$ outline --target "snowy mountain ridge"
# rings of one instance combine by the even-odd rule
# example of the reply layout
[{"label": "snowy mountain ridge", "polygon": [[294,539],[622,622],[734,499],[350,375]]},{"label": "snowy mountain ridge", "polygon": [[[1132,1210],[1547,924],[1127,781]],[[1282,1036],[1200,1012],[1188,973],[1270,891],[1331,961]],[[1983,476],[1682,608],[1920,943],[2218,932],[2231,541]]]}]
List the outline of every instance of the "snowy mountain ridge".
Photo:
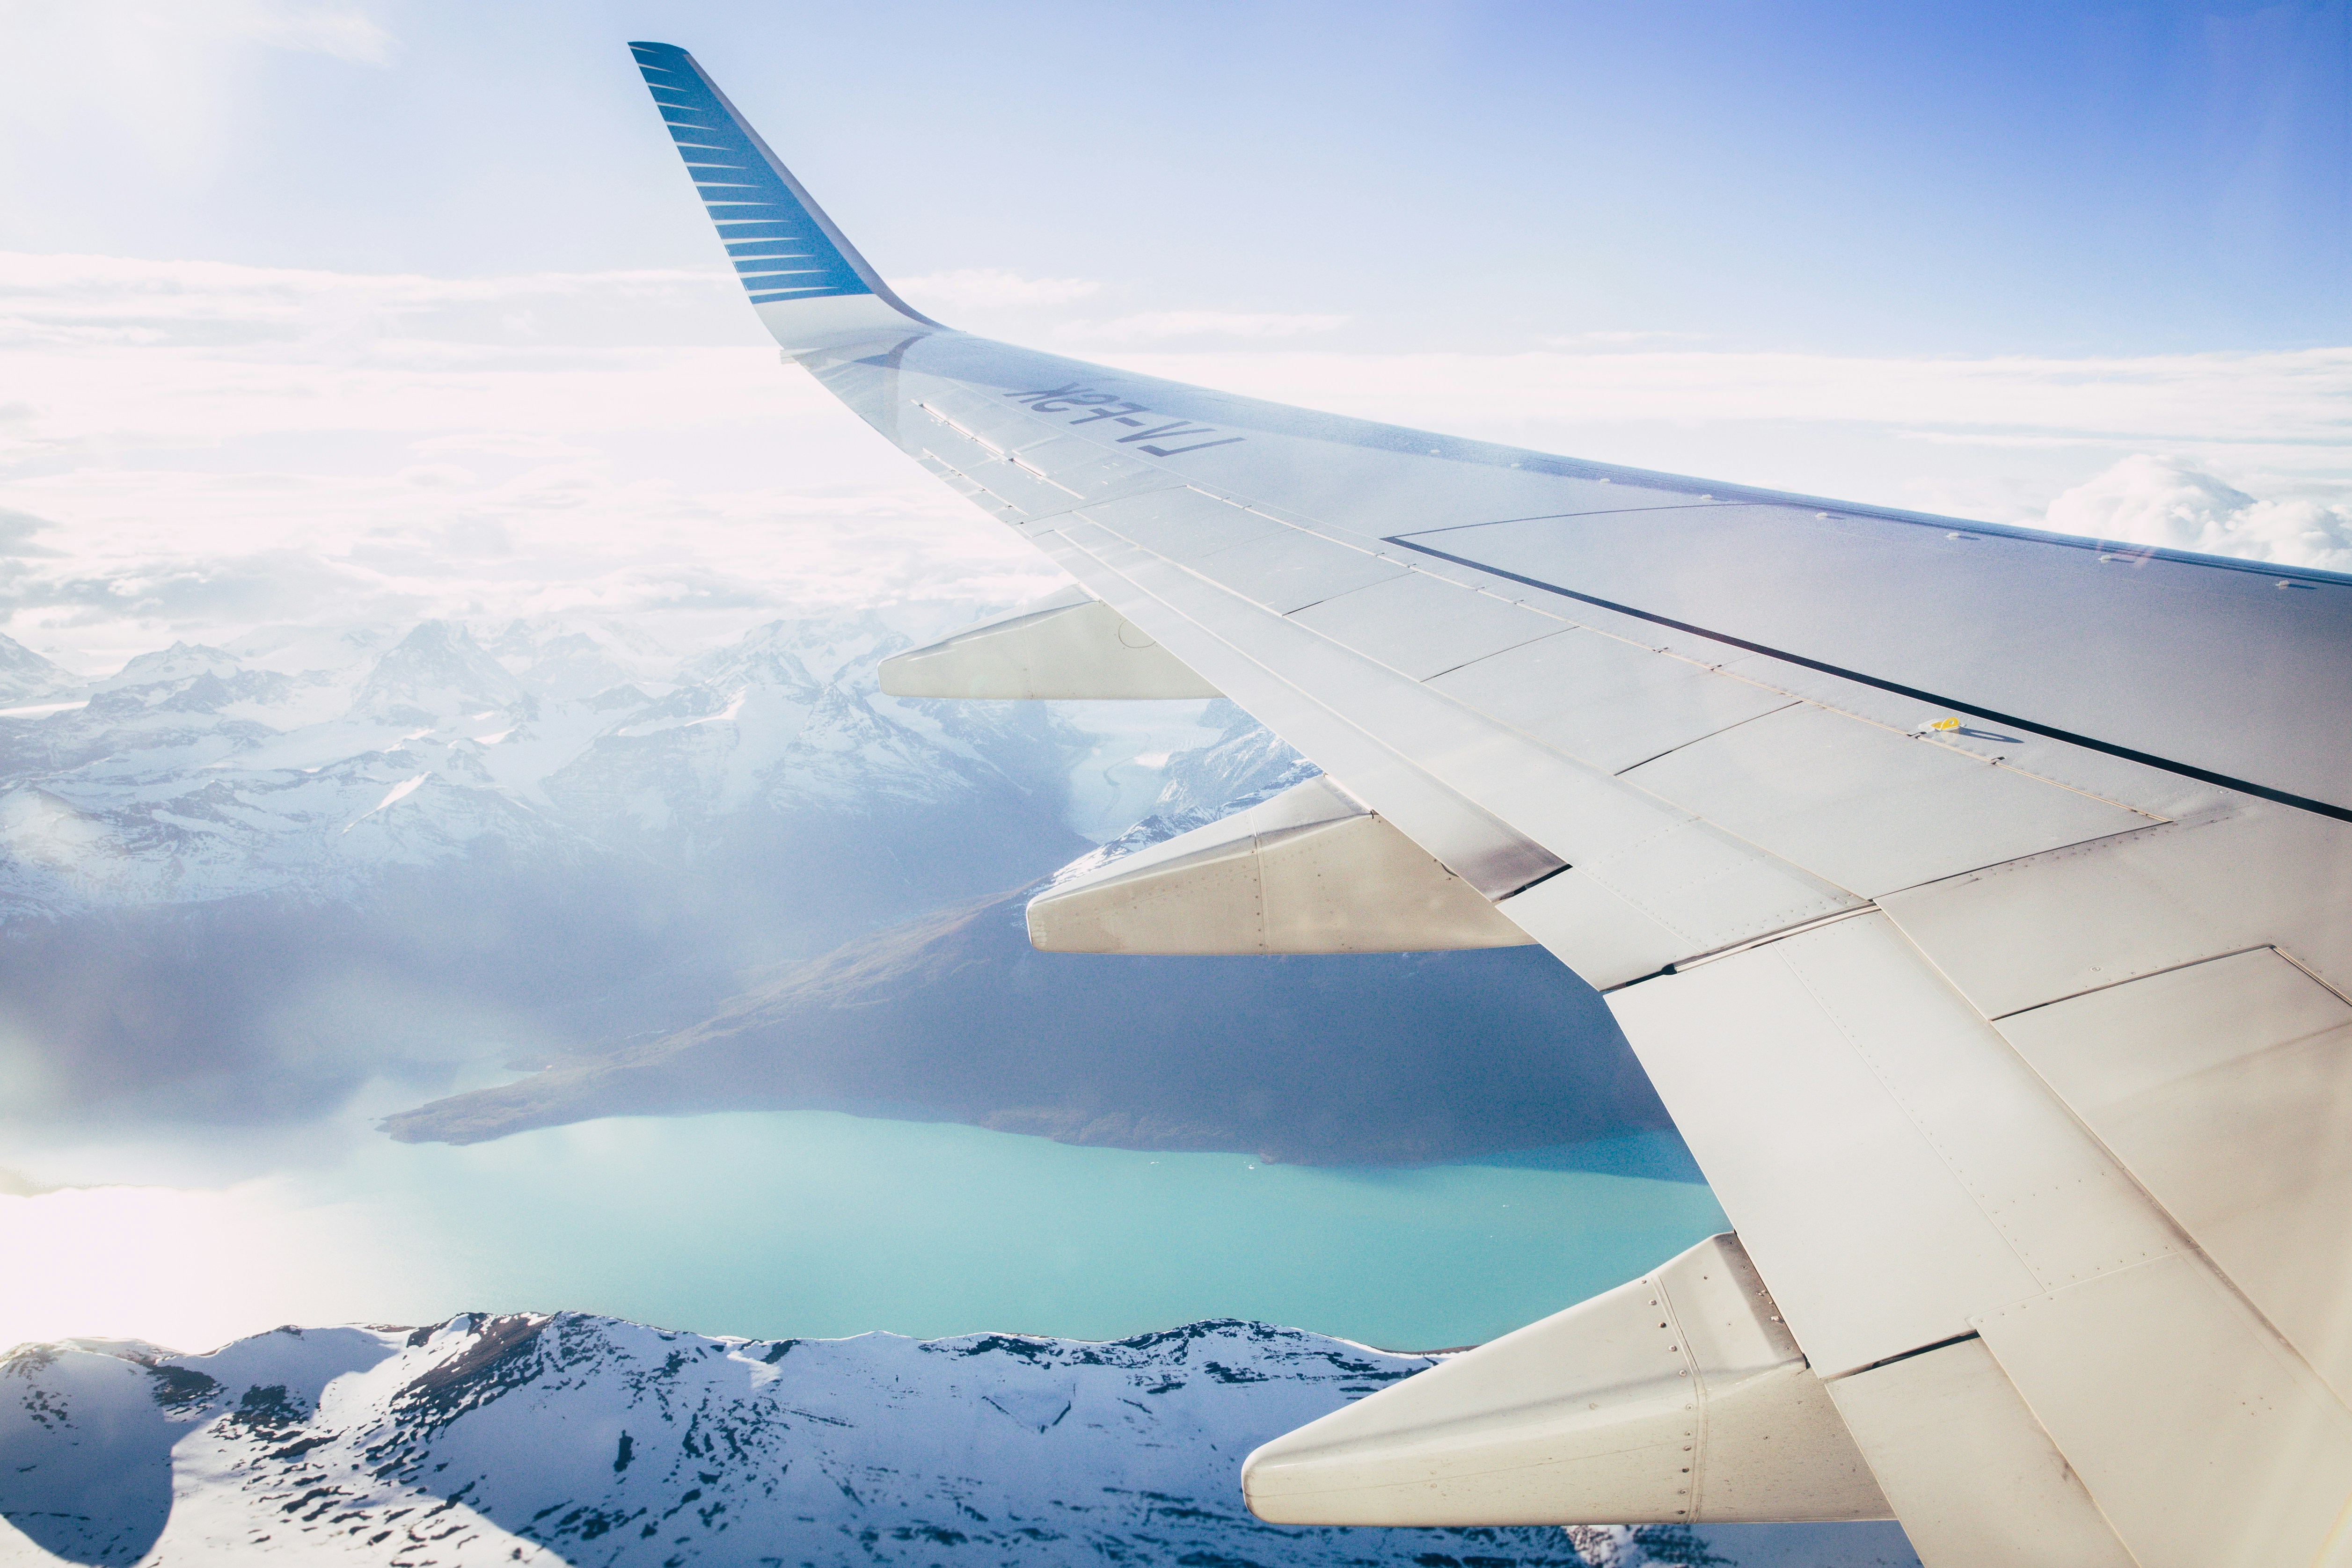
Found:
[{"label": "snowy mountain ridge", "polygon": [[[589,622],[515,622],[483,629],[429,620],[395,640],[374,631],[258,633],[226,649],[180,643],[133,658],[75,705],[37,704],[0,716],[0,915],[193,903],[262,893],[348,900],[386,866],[436,864],[495,840],[506,854],[541,861],[613,853],[692,852],[716,820],[753,808],[865,810],[877,800],[939,803],[984,782],[1032,793],[1061,788],[1076,740],[1058,734],[1052,716],[1005,707],[900,703],[878,694],[873,667],[907,641],[872,612],[769,622],[700,657],[680,661],[625,627]],[[0,656],[0,696],[16,679]],[[54,682],[26,691],[55,697]]]},{"label": "snowy mountain ridge", "polygon": [[1632,1568],[1643,1563],[1829,1568],[1916,1564],[1895,1527],[1747,1528],[1734,1548],[1680,1527],[1378,1531],[1268,1527],[1246,1514],[1235,1483],[1239,1461],[1257,1442],[1434,1364],[1301,1331],[1231,1321],[1202,1322],[1105,1344],[992,1333],[920,1342],[878,1333],[834,1341],[713,1339],[578,1313],[457,1317],[432,1328],[279,1329],[194,1356],[115,1341],[20,1346],[0,1364],[0,1563],[163,1564],[226,1560],[416,1565],[783,1563],[1419,1564],[1421,1568]]}]

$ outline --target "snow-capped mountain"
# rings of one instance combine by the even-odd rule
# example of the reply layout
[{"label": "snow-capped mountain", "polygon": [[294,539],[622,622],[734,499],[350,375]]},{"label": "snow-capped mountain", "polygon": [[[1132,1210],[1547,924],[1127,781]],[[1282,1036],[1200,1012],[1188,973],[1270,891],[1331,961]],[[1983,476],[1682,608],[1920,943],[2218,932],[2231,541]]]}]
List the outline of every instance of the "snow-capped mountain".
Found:
[{"label": "snow-capped mountain", "polygon": [[872,674],[881,659],[908,643],[870,614],[811,623],[775,622],[681,666],[662,695],[636,704],[628,699],[642,687],[611,688],[580,703],[602,717],[564,763],[539,776],[538,790],[566,820],[615,841],[653,841],[691,853],[725,820],[751,808],[863,810],[879,804],[936,806],[993,786],[1037,791],[1057,810],[1072,739],[1056,732],[1052,715],[1033,706],[916,703],[882,695]]},{"label": "snow-capped mountain", "polygon": [[[614,627],[515,622],[481,636],[453,622],[425,622],[394,642],[367,634],[259,638],[246,651],[180,644],[133,659],[76,707],[0,716],[0,915],[189,903],[267,894],[350,899],[390,865],[432,866],[495,842],[510,859],[696,851],[725,840],[721,821],[746,813],[941,802],[976,789],[1036,795],[1050,814],[1071,747],[1046,715],[998,706],[956,712],[881,697],[872,669],[906,641],[870,613],[760,626],[730,646],[684,664]],[[15,677],[0,648],[0,689]]]},{"label": "snow-capped mountain", "polygon": [[1146,814],[1133,825],[1055,873],[1054,885],[1082,876],[1114,860],[1236,812],[1320,774],[1319,769],[1229,701],[1222,699],[1210,705],[1202,720],[1203,729],[1213,727],[1213,737],[1205,744],[1170,755],[1163,767],[1163,786]]},{"label": "snow-capped mountain", "polygon": [[1916,1565],[1894,1526],[1394,1531],[1273,1528],[1246,1514],[1235,1480],[1240,1459],[1258,1442],[1433,1364],[1295,1330],[1215,1321],[1105,1344],[989,1333],[923,1343],[877,1333],[834,1342],[712,1339],[581,1314],[457,1317],[434,1328],[281,1329],[195,1356],[113,1341],[21,1346],[0,1364],[0,1563],[111,1564],[264,1561],[442,1565],[501,1563],[683,1568],[688,1564],[1417,1564],[1423,1568],[1632,1568],[1643,1563],[1826,1568]]},{"label": "snow-capped mountain", "polygon": [[754,974],[922,911],[1024,883],[1092,847],[1068,823],[1072,768],[1103,744],[1043,705],[926,705],[883,697],[874,666],[908,642],[873,612],[768,622],[702,655],[682,659],[626,625],[584,620],[268,630],[219,648],[182,644],[139,656],[74,699],[0,711],[0,994],[8,999],[12,1048],[35,1054],[13,1115],[143,1099],[173,1115],[241,1118],[321,1111],[373,1077],[436,1086],[458,1061],[562,1051],[691,1022]]},{"label": "snow-capped mountain", "polygon": [[[425,863],[458,853],[487,835],[530,852],[564,842],[566,830],[498,787],[482,762],[478,733],[513,727],[525,695],[457,630],[430,622],[393,649],[352,689],[332,671],[286,672],[251,667],[226,650],[182,644],[133,659],[79,706],[0,723],[0,914],[11,918],[101,908],[188,903],[281,890],[349,897],[371,870],[387,862]],[[499,679],[488,693],[479,664]]]},{"label": "snow-capped mountain", "polygon": [[0,707],[62,702],[79,697],[87,688],[87,684],[59,665],[7,637],[0,635]]}]

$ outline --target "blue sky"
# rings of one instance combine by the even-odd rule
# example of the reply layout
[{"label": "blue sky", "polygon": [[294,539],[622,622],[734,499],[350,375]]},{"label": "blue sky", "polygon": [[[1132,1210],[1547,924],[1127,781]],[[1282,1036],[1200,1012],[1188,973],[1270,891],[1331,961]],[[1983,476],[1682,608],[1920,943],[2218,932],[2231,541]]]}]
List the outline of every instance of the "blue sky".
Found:
[{"label": "blue sky", "polygon": [[2352,570],[2352,0],[2273,5],[1123,5],[362,0],[0,0],[0,539],[29,542],[0,577],[0,629],[80,667],[276,621],[709,608],[738,618],[816,600],[1002,599],[1052,577],[776,361],[740,297],[624,45],[646,37],[691,47],[882,271],[934,316],[992,335],[1244,392],[1609,461],[1978,517]]},{"label": "blue sky", "polygon": [[[922,274],[965,267],[1121,279],[1147,297],[1234,311],[1339,311],[1363,347],[1500,347],[1580,330],[1689,332],[1723,346],[1882,353],[2144,352],[2297,347],[2352,340],[2352,8],[2343,4],[1297,5],[454,4],[394,0],[342,11],[379,31],[373,51],[268,47],[258,26],[240,43],[113,73],[91,28],[22,29],[12,74],[44,78],[57,107],[14,131],[14,162],[39,196],[0,213],[0,246],[380,271],[457,273],[698,265],[709,252],[621,43],[652,36],[693,48],[887,272]],[[150,128],[147,71],[205,78],[164,91],[170,123]]]}]

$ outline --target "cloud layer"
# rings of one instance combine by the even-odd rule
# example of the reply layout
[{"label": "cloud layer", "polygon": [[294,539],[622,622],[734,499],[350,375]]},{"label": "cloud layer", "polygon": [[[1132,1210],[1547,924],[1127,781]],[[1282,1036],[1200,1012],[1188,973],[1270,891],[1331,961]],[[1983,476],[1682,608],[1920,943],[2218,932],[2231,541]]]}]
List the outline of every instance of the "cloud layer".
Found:
[{"label": "cloud layer", "polygon": [[2352,505],[2305,498],[2260,500],[2180,460],[2136,455],[2057,497],[2047,511],[2050,528],[2074,534],[2352,573]]},{"label": "cloud layer", "polygon": [[925,309],[981,309],[1060,305],[1097,294],[1102,287],[1098,281],[1082,278],[1029,278],[1003,269],[961,269],[891,280],[895,288],[908,300]]},{"label": "cloud layer", "polygon": [[1689,350],[1508,354],[1281,352],[1123,355],[1118,362],[1143,371],[1370,417],[1459,429],[1543,419],[1767,419],[1849,423],[2000,442],[2174,443],[2257,450],[2315,444],[2323,463],[2340,469],[2352,442],[2352,347],[2285,352],[2184,354],[2127,359],[2028,358],[1892,360],[1797,353],[1707,352]]},{"label": "cloud layer", "polygon": [[171,637],[221,643],[257,624],[584,611],[661,616],[689,647],[701,622],[732,632],[746,612],[933,597],[1018,600],[1059,580],[1044,559],[916,470],[804,376],[779,369],[772,348],[601,343],[635,329],[677,344],[746,329],[731,279],[719,273],[633,272],[456,280],[80,257],[0,256],[0,608],[10,633],[93,672]]},{"label": "cloud layer", "polygon": [[[682,647],[758,612],[930,599],[1003,602],[1045,590],[1057,576],[1043,559],[927,478],[755,339],[730,278],[717,268],[440,278],[88,256],[0,254],[0,630],[85,672],[174,638],[222,643],[257,625],[590,612],[656,617]],[[2307,564],[2343,565],[2352,473],[2352,349],[2113,360],[1889,360],[1706,351],[1612,340],[1602,352],[1345,354],[1277,348],[1119,354],[1115,337],[1288,336],[1339,319],[1165,309],[1102,319],[1087,328],[1127,367],[1285,401],[1642,465]],[[908,281],[918,300],[1039,311],[1096,295],[1088,280],[972,271]]]},{"label": "cloud layer", "polygon": [[1145,311],[1103,320],[1074,320],[1056,329],[1056,336],[1066,339],[1116,344],[1208,337],[1235,338],[1248,340],[1280,339],[1330,332],[1349,323],[1348,316],[1328,314],[1248,312],[1192,309]]}]

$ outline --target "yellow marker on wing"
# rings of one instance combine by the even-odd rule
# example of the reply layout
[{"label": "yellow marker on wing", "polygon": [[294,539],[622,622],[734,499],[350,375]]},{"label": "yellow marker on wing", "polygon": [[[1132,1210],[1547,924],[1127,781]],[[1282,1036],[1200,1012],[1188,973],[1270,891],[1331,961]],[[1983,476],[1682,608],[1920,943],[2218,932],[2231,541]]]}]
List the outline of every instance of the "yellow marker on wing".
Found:
[{"label": "yellow marker on wing", "polygon": [[1948,716],[1924,722],[1916,727],[1913,733],[1917,734],[1955,731],[1961,727],[1962,722],[1959,717]]}]

